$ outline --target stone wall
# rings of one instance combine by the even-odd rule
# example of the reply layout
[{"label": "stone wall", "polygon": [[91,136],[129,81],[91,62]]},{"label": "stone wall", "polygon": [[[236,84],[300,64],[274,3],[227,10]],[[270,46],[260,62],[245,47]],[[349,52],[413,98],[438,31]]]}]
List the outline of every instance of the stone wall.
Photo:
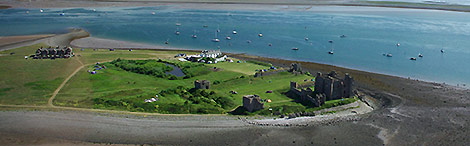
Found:
[{"label": "stone wall", "polygon": [[197,80],[193,83],[195,84],[195,88],[198,89],[210,89],[210,82],[206,80],[202,80],[202,81]]},{"label": "stone wall", "polygon": [[352,89],[353,83],[353,78],[348,74],[346,74],[344,79],[342,79],[338,78],[336,72],[333,71],[326,75],[321,74],[323,73],[318,72],[317,75],[315,79],[315,92],[321,94],[325,94],[327,100],[331,100],[343,98],[347,98],[351,97],[353,93],[352,94],[353,87]]},{"label": "stone wall", "polygon": [[244,96],[243,97],[243,107],[249,112],[251,112],[263,109],[264,107],[264,103],[261,102],[261,98],[257,95],[246,95]]}]

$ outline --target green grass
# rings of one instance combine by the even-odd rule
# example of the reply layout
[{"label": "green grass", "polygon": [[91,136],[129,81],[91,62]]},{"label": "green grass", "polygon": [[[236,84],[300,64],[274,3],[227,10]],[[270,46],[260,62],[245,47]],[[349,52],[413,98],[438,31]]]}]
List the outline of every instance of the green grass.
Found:
[{"label": "green grass", "polygon": [[[311,77],[303,75],[295,75],[285,72],[259,78],[255,78],[251,75],[246,75],[246,68],[257,68],[262,66],[251,63],[221,63],[215,65],[226,67],[234,65],[239,66],[243,71],[220,70],[216,71],[212,69],[215,64],[204,64],[185,62],[180,62],[172,60],[165,60],[163,61],[182,66],[190,66],[189,70],[198,73],[193,77],[185,79],[169,80],[165,78],[159,78],[147,75],[134,73],[123,70],[112,65],[107,65],[107,69],[98,71],[96,75],[92,75],[83,70],[73,78],[69,82],[58,95],[55,102],[58,105],[93,108],[121,110],[126,110],[123,105],[118,105],[121,107],[95,105],[94,99],[99,98],[110,100],[109,102],[122,102],[127,99],[130,102],[144,102],[144,99],[149,99],[164,90],[169,89],[173,89],[179,86],[189,89],[194,87],[194,80],[209,80],[211,83],[211,88],[207,92],[213,91],[221,96],[227,97],[232,100],[237,105],[229,109],[224,109],[226,113],[238,106],[242,105],[242,96],[254,94],[260,95],[264,99],[271,99],[273,102],[264,104],[268,108],[272,105],[286,105],[302,107],[302,105],[285,96],[284,93],[288,91],[290,81],[302,82],[306,79],[311,79]],[[173,95],[167,95],[160,97],[160,101],[154,103],[161,108],[167,110],[173,108],[172,105],[177,105],[182,106],[187,100],[175,94]],[[234,89],[238,94],[233,95],[228,92]],[[172,112],[161,110],[157,112],[168,113]],[[273,93],[267,93],[265,92],[272,89]]]},{"label": "green grass", "polygon": [[[77,68],[80,66],[79,62],[75,59],[38,60],[24,59],[24,57],[34,53],[37,48],[41,46],[46,46],[43,44],[36,44],[38,45],[29,46],[0,52],[0,74],[0,100],[0,104],[31,105],[42,105],[47,104],[48,99],[52,94],[53,91],[60,85],[63,80]],[[12,52],[16,53],[13,55],[8,55]]]},{"label": "green grass", "polygon": [[[178,53],[193,54],[186,51],[168,51],[136,50],[132,51],[124,50],[118,50],[114,51],[85,49],[86,50],[73,49],[77,56],[69,59],[41,60],[24,59],[25,55],[30,55],[40,46],[46,46],[43,44],[29,46],[0,52],[0,69],[0,104],[33,105],[45,105],[53,92],[71,73],[83,64],[88,64],[88,66],[78,71],[65,85],[59,92],[54,101],[54,105],[63,106],[146,112],[173,113],[225,113],[242,105],[242,96],[256,94],[263,99],[271,99],[272,103],[265,103],[265,109],[252,114],[268,114],[266,110],[272,108],[277,110],[282,109],[283,113],[316,110],[339,105],[351,101],[328,101],[323,107],[308,108],[288,97],[284,94],[289,90],[290,81],[303,83],[305,79],[309,80],[314,77],[303,75],[296,75],[286,72],[256,78],[252,77],[257,69],[268,69],[270,65],[254,62],[235,63],[223,62],[216,64],[203,64],[188,62],[178,62],[173,56]],[[87,72],[95,62],[108,62],[118,58],[125,59],[162,59],[167,63],[171,63],[192,74],[186,78],[180,77],[174,80],[126,71],[111,64],[106,63],[107,69],[99,70],[97,74],[92,75]],[[223,100],[231,100],[235,105],[221,107],[211,101],[206,103],[194,104],[186,97],[181,97],[175,93],[159,97],[159,101],[152,103],[144,103],[144,99],[152,98],[163,90],[182,88],[186,90],[193,88],[195,80],[210,80],[212,89],[207,89],[207,93],[214,92],[216,96],[207,99],[220,101],[218,97],[224,97]],[[239,94],[229,94],[232,90],[237,91]],[[220,70],[213,70],[214,66]],[[266,91],[273,91],[273,93],[266,93]],[[8,54],[15,51],[14,55]]]},{"label": "green grass", "polygon": [[220,68],[227,71],[237,72],[242,73],[248,75],[254,75],[256,71],[256,70],[263,69],[269,69],[270,66],[265,66],[247,62],[248,63],[235,63],[239,60],[233,60],[235,61],[231,63],[229,62],[223,62],[215,64],[210,64],[206,66],[208,66]]},{"label": "green grass", "polygon": [[[27,46],[0,52],[0,82],[0,104],[29,105],[45,105],[55,89],[61,84],[63,80],[69,76],[74,70],[81,66],[79,60],[85,64],[107,61],[119,58],[127,59],[138,58],[173,58],[174,55],[178,53],[190,53],[187,51],[164,51],[142,50],[135,50],[131,52],[127,50],[118,50],[114,51],[102,50],[93,51],[92,49],[85,49],[83,50],[75,48],[74,51],[77,56],[69,59],[58,59],[54,60],[46,59],[38,60],[28,59],[24,59],[24,56],[28,56],[32,54],[41,46],[47,46],[44,44],[34,44],[36,45]],[[88,86],[92,83],[81,81],[73,81],[78,82],[74,91],[66,94],[73,94],[73,96],[92,96],[87,94],[90,90]],[[8,55],[14,51],[15,55]],[[76,75],[83,74],[83,70]],[[105,86],[107,84],[101,84]],[[145,82],[146,80],[141,81]]]}]

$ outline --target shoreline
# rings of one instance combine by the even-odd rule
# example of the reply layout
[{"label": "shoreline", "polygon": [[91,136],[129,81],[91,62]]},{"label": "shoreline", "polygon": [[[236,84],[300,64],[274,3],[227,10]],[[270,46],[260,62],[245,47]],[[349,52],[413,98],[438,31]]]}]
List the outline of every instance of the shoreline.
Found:
[{"label": "shoreline", "polygon": [[[207,5],[227,5],[234,9],[241,9],[242,10],[248,8],[245,6],[254,6],[252,5],[265,6],[272,8],[269,6],[318,6],[316,7],[333,6],[358,7],[396,8],[401,9],[413,9],[436,10],[445,11],[466,12],[470,12],[470,5],[446,4],[434,4],[428,3],[406,2],[382,1],[371,1],[349,0],[327,0],[305,1],[301,0],[285,2],[286,1],[271,1],[257,0],[253,1],[235,0],[228,1],[210,0],[182,0],[178,1],[158,0],[139,0],[135,1],[125,0],[101,0],[95,1],[87,0],[71,1],[67,0],[63,1],[56,0],[36,1],[29,2],[25,1],[21,1],[7,0],[0,4],[0,9],[21,8],[73,8],[96,7],[145,7],[171,5],[194,5],[200,6]],[[216,7],[207,7],[207,9],[220,9]],[[237,6],[235,5],[243,5],[241,6]],[[235,8],[231,6],[236,6]]]}]

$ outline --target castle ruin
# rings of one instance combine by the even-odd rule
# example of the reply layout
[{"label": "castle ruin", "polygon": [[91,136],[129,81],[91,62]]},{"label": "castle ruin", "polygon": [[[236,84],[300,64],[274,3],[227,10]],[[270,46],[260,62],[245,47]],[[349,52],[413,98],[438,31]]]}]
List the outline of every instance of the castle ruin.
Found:
[{"label": "castle ruin", "polygon": [[290,67],[289,72],[296,73],[302,73],[301,64],[296,63],[292,63]]},{"label": "castle ruin", "polygon": [[290,91],[294,94],[298,96],[302,102],[307,102],[312,104],[316,107],[320,106],[324,104],[326,100],[324,95],[322,94],[317,94],[310,88],[312,85],[313,84],[308,84],[300,85],[296,82],[292,82],[291,80],[290,87]]},{"label": "castle ruin", "polygon": [[203,80],[201,81],[197,80],[193,83],[195,84],[195,89],[209,89],[210,87],[210,82],[207,80]]},{"label": "castle ruin", "polygon": [[353,79],[347,72],[345,75],[344,79],[340,79],[335,71],[331,71],[329,74],[324,75],[320,72],[317,73],[315,80],[315,85],[314,87],[316,92],[320,94],[325,94],[325,96],[327,100],[331,100],[343,98],[348,98],[352,96],[352,89]]},{"label": "castle ruin", "polygon": [[261,98],[257,95],[246,95],[244,96],[243,97],[243,107],[249,112],[251,112],[263,109],[264,107],[264,103],[261,102]]},{"label": "castle ruin", "polygon": [[311,85],[312,84],[300,85],[296,82],[290,82],[290,92],[300,97],[301,102],[307,102],[311,103],[315,106],[319,106],[324,105],[325,101],[351,97],[353,94],[352,89],[353,79],[350,75],[346,73],[344,79],[338,78],[336,73],[337,72],[333,71],[326,75],[321,74],[323,73],[318,72],[314,84],[314,90],[310,89]]}]

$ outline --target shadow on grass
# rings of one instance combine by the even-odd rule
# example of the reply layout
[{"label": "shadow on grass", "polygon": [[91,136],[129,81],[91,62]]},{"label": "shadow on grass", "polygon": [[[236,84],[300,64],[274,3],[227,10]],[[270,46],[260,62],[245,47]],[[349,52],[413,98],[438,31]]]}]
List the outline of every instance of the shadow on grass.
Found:
[{"label": "shadow on grass", "polygon": [[229,114],[234,115],[248,115],[248,111],[246,111],[246,109],[242,106],[238,106],[236,109],[230,112],[228,112]]}]

